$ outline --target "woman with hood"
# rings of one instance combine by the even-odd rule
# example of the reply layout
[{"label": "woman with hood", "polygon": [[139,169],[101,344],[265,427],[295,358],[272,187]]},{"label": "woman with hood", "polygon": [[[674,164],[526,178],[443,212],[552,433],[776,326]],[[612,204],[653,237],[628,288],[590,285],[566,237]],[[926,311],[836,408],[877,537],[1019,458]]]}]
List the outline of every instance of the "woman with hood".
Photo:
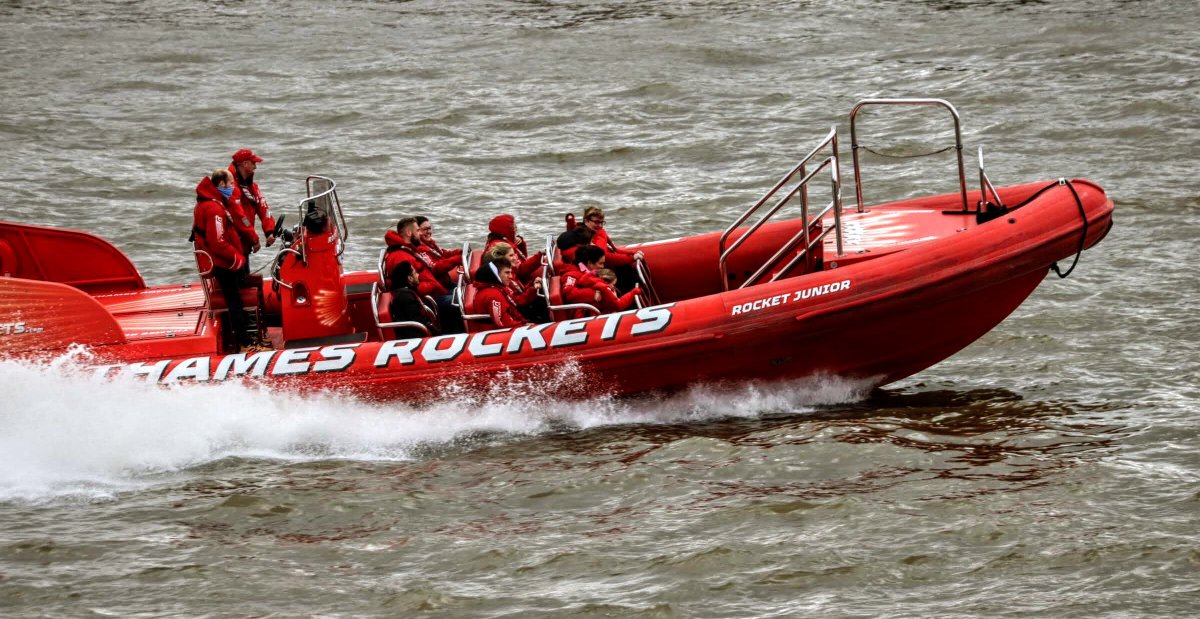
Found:
[{"label": "woman with hood", "polygon": [[471,286],[477,288],[471,312],[477,314],[485,314],[487,328],[507,328],[520,326],[531,323],[518,309],[509,286],[513,271],[513,267],[505,261],[485,261],[475,272]]},{"label": "woman with hood", "polygon": [[536,277],[541,266],[542,253],[538,252],[532,256],[527,256],[527,247],[523,238],[518,235],[514,216],[510,214],[502,214],[493,218],[489,223],[489,232],[484,249],[485,252],[498,243],[503,242],[507,243],[513,247],[516,257],[512,264],[515,276],[522,282],[528,284]]}]

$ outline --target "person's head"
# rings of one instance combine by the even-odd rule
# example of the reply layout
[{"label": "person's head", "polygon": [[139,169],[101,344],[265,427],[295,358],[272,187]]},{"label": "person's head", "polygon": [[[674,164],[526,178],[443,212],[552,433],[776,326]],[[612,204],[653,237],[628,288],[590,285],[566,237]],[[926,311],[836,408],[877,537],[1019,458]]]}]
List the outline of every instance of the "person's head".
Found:
[{"label": "person's head", "polygon": [[515,251],[509,243],[503,242],[498,242],[488,249],[484,257],[484,261],[497,261],[502,260],[511,263],[515,260]]},{"label": "person's head", "polygon": [[213,184],[215,186],[219,188],[231,186],[232,182],[232,176],[228,170],[224,168],[218,168],[213,170],[209,177]]},{"label": "person's head", "polygon": [[407,262],[400,262],[393,269],[390,275],[391,286],[393,289],[400,288],[415,288],[419,283],[419,276],[417,272],[413,270],[411,263]]},{"label": "person's head", "polygon": [[489,232],[510,240],[515,240],[517,232],[517,227],[513,215],[509,214],[502,214],[493,218],[489,223]]},{"label": "person's head", "polygon": [[233,154],[232,158],[234,166],[241,178],[248,179],[253,177],[258,163],[264,160],[255,154],[251,149],[241,149]]},{"label": "person's head", "polygon": [[556,242],[556,247],[560,250],[564,250],[576,246],[589,244],[594,235],[593,231],[589,228],[585,226],[577,226],[564,232],[557,237]]},{"label": "person's head", "polygon": [[226,202],[232,197],[233,191],[233,185],[232,176],[228,170],[223,168],[219,168],[212,171],[208,178]]},{"label": "person's head", "polygon": [[585,266],[590,270],[594,270],[604,267],[605,257],[604,251],[600,248],[593,245],[585,245],[577,248],[575,256],[576,262]]},{"label": "person's head", "polygon": [[416,217],[406,217],[399,220],[396,226],[397,233],[408,243],[415,244],[418,242],[418,226]]},{"label": "person's head", "polygon": [[432,232],[433,228],[432,223],[426,216],[417,216],[415,218],[418,228],[418,237],[421,242],[428,242],[432,240]]},{"label": "person's head", "polygon": [[485,259],[475,273],[473,278],[475,281],[487,284],[498,284],[507,286],[511,279],[512,271],[512,264],[504,260],[495,260],[493,261]]},{"label": "person's head", "polygon": [[604,227],[605,223],[605,217],[601,208],[594,206],[590,206],[584,209],[584,226],[594,232]]},{"label": "person's head", "polygon": [[509,285],[512,276],[513,268],[510,262],[504,261],[496,261],[491,263],[496,271],[500,284],[505,286]]},{"label": "person's head", "polygon": [[617,275],[613,270],[605,268],[595,270],[594,275],[606,283],[611,285],[616,283],[617,279]]}]

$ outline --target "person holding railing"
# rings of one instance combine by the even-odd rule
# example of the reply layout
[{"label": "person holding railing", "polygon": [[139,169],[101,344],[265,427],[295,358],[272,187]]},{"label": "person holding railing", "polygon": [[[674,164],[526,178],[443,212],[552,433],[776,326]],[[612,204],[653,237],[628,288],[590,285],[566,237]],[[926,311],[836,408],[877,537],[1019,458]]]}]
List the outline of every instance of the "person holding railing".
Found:
[{"label": "person holding railing", "polygon": [[243,272],[248,274],[249,254],[258,252],[262,244],[253,226],[256,216],[260,219],[267,247],[275,242],[274,231],[276,224],[270,213],[267,203],[254,179],[257,164],[264,160],[249,149],[241,149],[232,154],[232,163],[227,167],[233,179],[233,193],[230,200],[234,214],[233,224],[242,238],[244,255],[247,259]]},{"label": "person holding railing", "polygon": [[599,310],[603,313],[612,313],[628,309],[642,293],[640,286],[635,284],[632,290],[624,294],[620,294],[617,287],[617,275],[613,270],[606,268],[595,269],[594,276],[605,283],[605,288],[599,290],[601,297],[599,301]]},{"label": "person holding railing", "polygon": [[561,276],[561,286],[563,300],[568,303],[577,303],[588,304],[598,308],[603,297],[602,289],[607,289],[605,283],[594,275],[595,271],[605,268],[606,255],[602,249],[593,245],[579,246],[575,253],[575,262],[567,263]]},{"label": "person holding railing", "polygon": [[512,246],[516,257],[513,261],[514,277],[527,284],[531,283],[536,276],[541,266],[542,252],[529,256],[527,252],[525,240],[517,234],[517,227],[514,216],[510,214],[502,214],[493,218],[489,223],[489,232],[484,249],[487,250],[497,243],[504,242]]},{"label": "person holding railing", "polygon": [[643,252],[617,247],[610,237],[605,227],[606,219],[603,210],[596,206],[589,206],[584,209],[584,226],[593,232],[591,244],[600,248],[604,251],[606,259],[606,266],[618,273],[619,289],[628,291],[632,289],[637,282],[637,276],[634,267],[634,262],[643,258]]}]

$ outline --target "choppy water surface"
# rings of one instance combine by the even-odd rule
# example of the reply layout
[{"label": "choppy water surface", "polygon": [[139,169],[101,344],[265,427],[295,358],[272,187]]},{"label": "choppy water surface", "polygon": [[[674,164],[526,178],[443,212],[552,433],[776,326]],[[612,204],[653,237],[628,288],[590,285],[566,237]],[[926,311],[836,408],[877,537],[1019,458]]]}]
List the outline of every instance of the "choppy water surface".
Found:
[{"label": "choppy water surface", "polygon": [[[116,242],[156,285],[195,275],[185,238],[196,180],[242,146],[261,152],[260,182],[278,214],[298,203],[307,173],[333,176],[350,215],[349,268],[368,268],[385,230],[402,214],[430,213],[444,242],[479,241],[491,214],[512,211],[531,238],[555,231],[563,211],[602,203],[618,241],[643,241],[721,228],[776,180],[862,97],[936,96],[957,104],[970,150],[985,144],[989,173],[1000,185],[1065,176],[1096,179],[1117,200],[1116,228],[1067,280],[1049,279],[1013,317],[952,360],[877,392],[835,380],[701,388],[669,399],[563,402],[559,395],[587,387],[568,370],[542,390],[413,408],[287,396],[235,385],[167,390],[74,376],[68,364],[40,368],[0,361],[0,613],[7,616],[1047,616],[1188,616],[1200,609],[1200,486],[1196,247],[1200,145],[1200,13],[1191,2],[637,2],[297,2],[6,2],[0,5],[0,205],[3,219],[90,229]],[[869,159],[864,189],[870,201],[954,188],[949,159],[920,159],[915,170]],[[903,154],[935,150],[945,139],[913,134],[929,117],[870,114],[865,144]]]}]

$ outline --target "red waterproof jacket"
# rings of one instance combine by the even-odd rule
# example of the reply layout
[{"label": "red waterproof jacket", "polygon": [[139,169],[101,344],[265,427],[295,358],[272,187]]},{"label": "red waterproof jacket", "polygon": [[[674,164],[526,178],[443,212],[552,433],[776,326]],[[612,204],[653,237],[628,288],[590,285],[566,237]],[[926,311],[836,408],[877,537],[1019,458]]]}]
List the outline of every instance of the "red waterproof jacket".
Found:
[{"label": "red waterproof jacket", "polygon": [[197,202],[194,210],[193,231],[197,249],[203,250],[211,256],[215,267],[236,270],[241,268],[245,262],[245,255],[240,237],[233,224],[234,216],[223,197],[209,177],[204,177],[196,187]]},{"label": "red waterproof jacket", "polygon": [[420,243],[415,248],[415,253],[432,272],[438,281],[445,287],[449,288],[457,281],[456,270],[462,263],[461,257],[462,253],[461,249],[453,250],[449,252],[443,252],[434,244]]},{"label": "red waterproof jacket", "polygon": [[514,248],[516,257],[514,267],[514,276],[522,282],[528,284],[540,272],[542,252],[527,257],[527,246],[523,239],[516,236],[515,220],[512,215],[503,214],[493,218],[489,223],[489,234],[484,248],[485,252],[498,243],[503,242],[507,243]]},{"label": "red waterproof jacket", "polygon": [[516,303],[508,289],[502,285],[477,281],[470,284],[476,288],[476,294],[474,298],[474,307],[470,309],[471,313],[488,315],[491,323],[498,328],[505,328],[521,326],[530,322],[518,311]]},{"label": "red waterproof jacket", "polygon": [[640,292],[640,288],[636,287],[623,295],[618,296],[615,286],[606,283],[602,289],[598,289],[601,293],[601,299],[599,303],[599,308],[602,313],[611,313],[626,310],[633,304],[635,298]]},{"label": "red waterproof jacket", "polygon": [[594,235],[591,241],[592,244],[604,250],[606,258],[606,267],[612,269],[633,265],[634,261],[633,257],[636,252],[632,250],[621,248],[617,248],[608,235],[607,231],[602,227],[594,231]]},{"label": "red waterproof jacket", "polygon": [[276,223],[270,213],[268,205],[257,184],[251,177],[247,182],[239,177],[236,168],[236,164],[230,164],[229,169],[234,179],[234,192],[230,200],[242,216],[243,221],[235,222],[241,235],[248,241],[247,248],[260,240],[254,230],[254,222],[256,214],[260,220],[264,234],[270,233],[275,227]]},{"label": "red waterproof jacket", "polygon": [[[604,292],[607,288],[607,283],[586,271],[578,265],[568,264],[561,275],[561,293],[564,301],[570,303],[584,303],[597,306],[604,300]],[[600,301],[595,297],[598,291],[600,295]]]},{"label": "red waterproof jacket", "polygon": [[388,250],[385,259],[385,277],[392,272],[400,262],[409,262],[412,266],[413,270],[418,273],[419,281],[417,292],[421,295],[439,296],[448,294],[447,288],[440,283],[430,268],[418,255],[415,248],[405,240],[394,229],[388,231],[385,235],[385,240]]}]

